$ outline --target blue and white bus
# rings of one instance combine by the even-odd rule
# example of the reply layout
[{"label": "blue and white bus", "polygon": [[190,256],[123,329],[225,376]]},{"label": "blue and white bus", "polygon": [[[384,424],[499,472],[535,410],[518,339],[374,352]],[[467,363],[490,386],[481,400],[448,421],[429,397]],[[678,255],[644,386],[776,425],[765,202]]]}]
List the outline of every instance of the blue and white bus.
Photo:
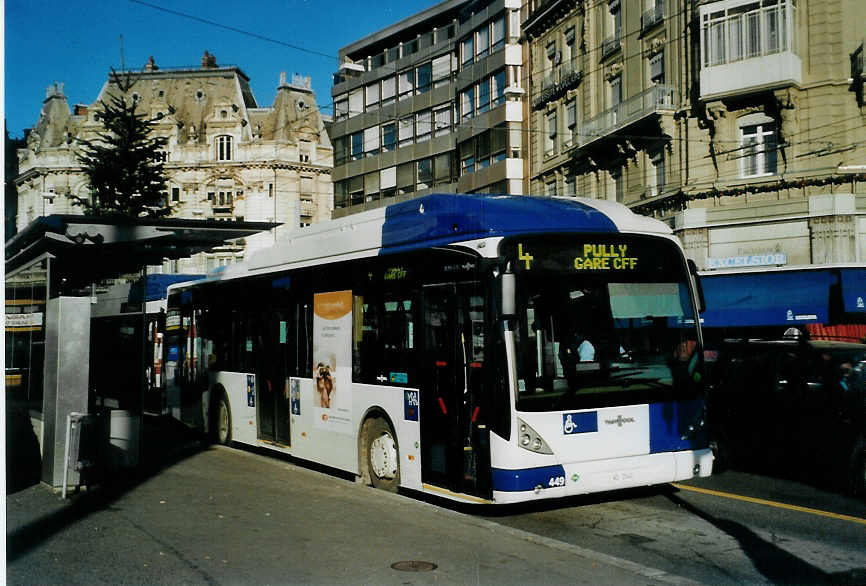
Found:
[{"label": "blue and white bus", "polygon": [[512,503],[677,481],[711,474],[713,459],[703,425],[703,357],[694,272],[668,227],[613,203],[593,199],[433,194],[306,228],[203,281],[173,286],[169,292],[166,328],[168,403],[175,416],[209,429],[219,441],[262,447],[353,474],[375,487],[426,492],[465,502]]}]

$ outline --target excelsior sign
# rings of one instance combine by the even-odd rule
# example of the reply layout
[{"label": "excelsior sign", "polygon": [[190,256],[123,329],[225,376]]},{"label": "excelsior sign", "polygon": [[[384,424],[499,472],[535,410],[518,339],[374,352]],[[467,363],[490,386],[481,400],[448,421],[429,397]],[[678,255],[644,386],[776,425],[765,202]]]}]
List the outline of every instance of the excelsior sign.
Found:
[{"label": "excelsior sign", "polygon": [[764,266],[771,266],[787,264],[787,255],[784,253],[769,253],[767,254],[760,254],[740,256],[715,258],[707,258],[707,269],[732,268],[741,267]]}]

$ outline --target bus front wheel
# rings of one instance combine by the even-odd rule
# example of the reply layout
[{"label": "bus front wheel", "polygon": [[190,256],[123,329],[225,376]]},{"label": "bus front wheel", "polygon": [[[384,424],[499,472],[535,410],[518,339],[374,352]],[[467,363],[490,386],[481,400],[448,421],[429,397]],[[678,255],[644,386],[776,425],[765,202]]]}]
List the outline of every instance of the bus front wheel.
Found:
[{"label": "bus front wheel", "polygon": [[396,492],[399,485],[399,454],[395,435],[389,424],[382,419],[369,419],[365,424],[365,462],[371,484],[376,488]]},{"label": "bus front wheel", "polygon": [[220,392],[219,396],[216,403],[216,411],[214,421],[214,436],[217,442],[222,445],[227,445],[231,443],[231,414],[227,398],[224,392]]}]

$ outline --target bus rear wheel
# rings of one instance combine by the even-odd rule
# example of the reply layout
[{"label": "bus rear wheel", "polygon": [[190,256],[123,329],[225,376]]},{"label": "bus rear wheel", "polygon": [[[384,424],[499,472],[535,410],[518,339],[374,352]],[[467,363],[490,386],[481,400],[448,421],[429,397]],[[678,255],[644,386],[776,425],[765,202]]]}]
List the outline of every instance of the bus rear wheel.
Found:
[{"label": "bus rear wheel", "polygon": [[364,457],[371,484],[376,488],[396,493],[399,485],[399,453],[395,435],[389,424],[382,419],[369,419],[365,424],[365,432]]},{"label": "bus rear wheel", "polygon": [[231,442],[231,414],[227,398],[224,392],[220,392],[219,396],[216,403],[216,410],[214,420],[214,437],[217,443],[228,446]]}]

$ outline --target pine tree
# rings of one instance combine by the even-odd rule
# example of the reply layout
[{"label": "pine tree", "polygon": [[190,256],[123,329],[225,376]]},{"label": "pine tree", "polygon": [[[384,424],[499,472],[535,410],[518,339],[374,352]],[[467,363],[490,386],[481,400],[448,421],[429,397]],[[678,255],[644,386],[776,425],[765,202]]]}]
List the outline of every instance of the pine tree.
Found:
[{"label": "pine tree", "polygon": [[170,213],[165,201],[166,181],[163,163],[163,150],[168,138],[151,136],[155,122],[136,111],[136,99],[127,96],[137,80],[130,74],[117,74],[113,69],[110,78],[109,101],[100,100],[99,120],[104,128],[93,140],[79,139],[80,152],[76,155],[90,181],[91,198],[74,197],[73,204],[85,207],[85,215],[97,216],[108,215],[122,215],[130,217],[158,217]]}]

